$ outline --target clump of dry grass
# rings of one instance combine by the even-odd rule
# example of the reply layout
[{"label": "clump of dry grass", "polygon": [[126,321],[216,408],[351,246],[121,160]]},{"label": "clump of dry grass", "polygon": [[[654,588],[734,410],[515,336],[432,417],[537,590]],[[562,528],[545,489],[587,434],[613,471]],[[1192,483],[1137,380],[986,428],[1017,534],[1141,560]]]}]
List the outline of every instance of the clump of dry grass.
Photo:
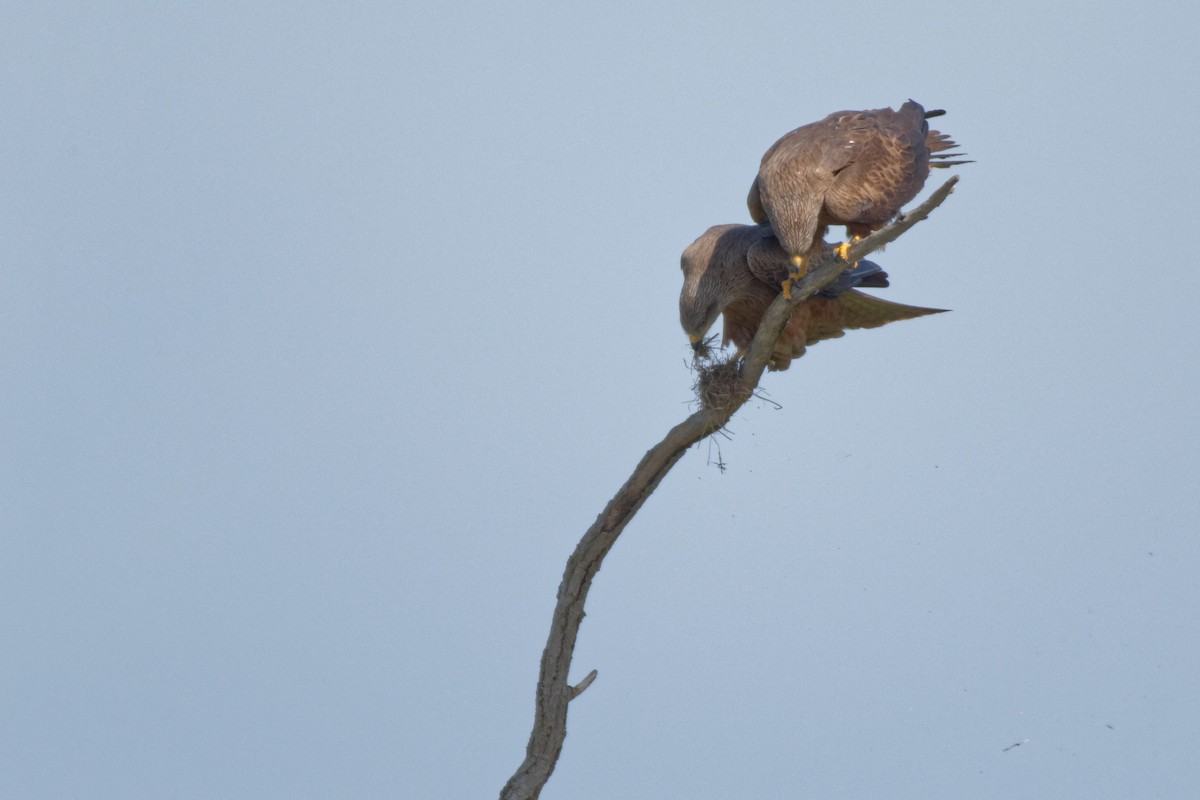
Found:
[{"label": "clump of dry grass", "polygon": [[733,358],[724,360],[702,363],[697,366],[697,378],[693,388],[703,408],[720,411],[727,410],[744,396],[745,388],[739,373],[740,359]]},{"label": "clump of dry grass", "polygon": [[703,339],[700,344],[693,346],[696,361],[707,361],[712,359],[717,349],[716,345],[718,338],[718,334],[713,334]]}]

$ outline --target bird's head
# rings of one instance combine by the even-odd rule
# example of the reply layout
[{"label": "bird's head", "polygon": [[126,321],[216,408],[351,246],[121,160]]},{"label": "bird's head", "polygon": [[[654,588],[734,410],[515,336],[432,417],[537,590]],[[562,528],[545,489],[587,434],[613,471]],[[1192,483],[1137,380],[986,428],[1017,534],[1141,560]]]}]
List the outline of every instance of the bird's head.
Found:
[{"label": "bird's head", "polygon": [[695,294],[689,295],[686,284],[680,300],[680,322],[696,355],[703,355],[706,349],[706,336],[723,309],[716,298]]},{"label": "bird's head", "polygon": [[717,246],[722,230],[732,226],[718,226],[710,229],[684,250],[681,259],[681,268],[683,275],[683,285],[680,296],[680,323],[688,337],[694,352],[698,355],[704,354],[707,333],[730,300],[730,265],[726,250]]}]

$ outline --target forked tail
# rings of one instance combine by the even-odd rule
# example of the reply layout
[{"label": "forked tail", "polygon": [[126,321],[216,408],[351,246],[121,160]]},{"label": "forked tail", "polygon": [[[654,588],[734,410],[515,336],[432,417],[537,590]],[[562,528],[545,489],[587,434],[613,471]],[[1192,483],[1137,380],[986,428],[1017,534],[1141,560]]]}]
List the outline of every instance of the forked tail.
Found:
[{"label": "forked tail", "polygon": [[929,164],[930,168],[947,168],[953,166],[975,162],[971,160],[962,158],[967,154],[959,152],[944,152],[960,146],[947,135],[936,130],[929,130],[926,140],[927,147],[931,154]]}]

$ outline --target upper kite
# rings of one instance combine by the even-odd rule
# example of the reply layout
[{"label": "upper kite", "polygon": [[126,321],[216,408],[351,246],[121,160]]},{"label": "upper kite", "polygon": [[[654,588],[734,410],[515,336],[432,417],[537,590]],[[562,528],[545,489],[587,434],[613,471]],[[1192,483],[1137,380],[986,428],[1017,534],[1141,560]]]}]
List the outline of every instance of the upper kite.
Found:
[{"label": "upper kite", "polygon": [[[731,341],[742,351],[748,348],[766,311],[779,292],[780,281],[788,274],[789,260],[770,228],[764,225],[718,225],[709,229],[685,250],[680,261],[685,281],[680,296],[680,322],[697,353],[703,352],[705,336],[720,314],[724,316],[724,343]],[[769,364],[773,370],[787,369],[793,359],[803,355],[807,346],[828,338],[841,337],[845,330],[876,327],[941,311],[890,302],[856,291],[855,287],[888,287],[887,275],[878,265],[864,259],[815,296],[796,306],[777,342]]]},{"label": "upper kite", "polygon": [[842,111],[787,133],[765,153],[747,201],[752,218],[759,223],[769,223],[790,258],[793,275],[803,275],[813,257],[818,255],[829,225],[845,225],[849,236],[855,240],[883,226],[921,190],[932,166],[942,168],[965,163],[959,153],[943,153],[957,146],[947,135],[928,128],[927,119],[946,112],[928,111],[911,99],[897,111],[890,108],[861,111]]}]

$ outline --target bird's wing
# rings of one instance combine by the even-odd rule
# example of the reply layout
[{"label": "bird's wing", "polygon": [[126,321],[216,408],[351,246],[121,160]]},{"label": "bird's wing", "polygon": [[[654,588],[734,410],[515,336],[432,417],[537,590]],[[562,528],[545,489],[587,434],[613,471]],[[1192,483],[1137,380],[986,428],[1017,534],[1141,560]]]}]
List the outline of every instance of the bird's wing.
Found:
[{"label": "bird's wing", "polygon": [[788,148],[793,151],[803,148],[809,154],[808,158],[813,167],[837,173],[856,161],[861,155],[863,145],[872,132],[879,127],[879,114],[887,109],[873,111],[849,111],[835,112],[819,122],[800,128],[784,137],[781,143],[794,135],[794,140],[788,143]]},{"label": "bird's wing", "polygon": [[890,323],[938,313],[944,313],[947,309],[940,309],[911,306],[884,300],[856,290],[851,290],[838,297],[841,305],[843,328],[848,329],[863,329],[879,327]]},{"label": "bird's wing", "polygon": [[871,113],[874,126],[859,132],[858,150],[856,160],[840,172],[826,196],[826,210],[837,221],[871,224],[883,222],[892,216],[919,191],[928,174],[927,128],[922,113],[909,111],[907,103],[900,113],[884,108]]},{"label": "bird's wing", "polygon": [[835,298],[817,297],[805,304],[801,305],[793,315],[793,319],[799,319],[803,329],[803,343],[810,346],[824,340],[842,337],[847,330],[874,328],[895,322],[943,312],[945,310],[910,306],[883,300],[856,290],[850,290]]},{"label": "bird's wing", "polygon": [[755,184],[751,188],[747,203],[755,219],[767,218],[789,254],[804,254],[812,247],[818,234],[821,211],[828,191],[838,173],[854,163],[864,138],[861,132],[870,129],[873,123],[868,112],[838,112],[822,120],[793,130],[777,141],[763,157]]},{"label": "bird's wing", "polygon": [[761,282],[778,288],[788,273],[789,259],[778,239],[771,233],[769,227],[763,225],[763,232],[747,249],[746,258],[749,271]]},{"label": "bird's wing", "polygon": [[747,204],[751,218],[755,223],[762,224],[768,224],[769,220],[768,216],[763,206],[759,185],[759,177],[756,175],[747,197]]}]

